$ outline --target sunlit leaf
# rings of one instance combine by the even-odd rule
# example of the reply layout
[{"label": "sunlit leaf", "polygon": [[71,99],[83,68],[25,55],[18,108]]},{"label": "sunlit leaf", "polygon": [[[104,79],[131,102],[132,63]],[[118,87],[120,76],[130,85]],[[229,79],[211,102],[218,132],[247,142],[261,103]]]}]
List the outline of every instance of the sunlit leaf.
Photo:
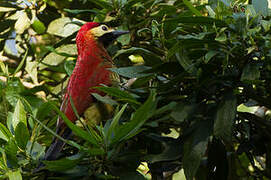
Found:
[{"label": "sunlit leaf", "polygon": [[12,121],[12,125],[15,130],[16,128],[16,126],[21,122],[25,124],[26,127],[27,125],[26,113],[24,109],[24,106],[21,101],[22,100],[18,100],[16,105],[15,108]]},{"label": "sunlit leaf", "polygon": [[23,179],[21,173],[19,169],[15,171],[11,171],[11,170],[7,172],[7,177],[8,175],[9,180],[22,180]]},{"label": "sunlit leaf", "polygon": [[64,17],[55,20],[50,23],[48,27],[47,32],[51,34],[63,37],[66,37],[72,34],[80,29],[80,28],[81,27],[74,24],[69,23],[73,21],[78,21],[84,23],[84,21],[81,21],[77,19],[73,18]]}]

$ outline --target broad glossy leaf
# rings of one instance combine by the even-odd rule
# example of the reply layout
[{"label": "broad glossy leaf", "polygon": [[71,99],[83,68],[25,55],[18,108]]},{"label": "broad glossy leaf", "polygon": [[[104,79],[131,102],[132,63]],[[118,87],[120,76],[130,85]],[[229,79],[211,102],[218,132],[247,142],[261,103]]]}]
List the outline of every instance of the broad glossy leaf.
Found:
[{"label": "broad glossy leaf", "polygon": [[195,176],[198,169],[203,156],[204,156],[205,152],[207,149],[208,140],[211,133],[212,128],[211,127],[211,122],[206,121],[202,121],[202,122],[197,123],[195,129],[193,133],[184,143],[184,147],[183,166],[185,175],[187,180],[193,180],[194,175]]},{"label": "broad glossy leaf", "polygon": [[132,61],[130,62],[137,63],[144,63],[144,60],[142,56],[137,54],[135,55],[130,55],[128,58]]},{"label": "broad glossy leaf", "polygon": [[15,27],[16,33],[21,34],[27,29],[29,28],[31,24],[30,20],[27,15],[25,11],[21,11],[16,13],[19,13],[18,16],[19,17],[15,24]]},{"label": "broad glossy leaf", "polygon": [[16,127],[15,130],[15,139],[19,147],[24,150],[26,147],[28,140],[29,142],[30,136],[30,135],[26,125],[24,123],[20,122],[19,122]]},{"label": "broad glossy leaf", "polygon": [[43,34],[46,30],[46,28],[43,22],[42,23],[39,19],[35,19],[33,23],[31,25],[36,33],[39,34]]},{"label": "broad glossy leaf", "polygon": [[80,156],[76,155],[74,156],[68,157],[57,160],[51,161],[43,161],[43,162],[46,166],[47,169],[51,171],[60,171],[60,172],[68,170],[73,168],[79,163],[81,159]]},{"label": "broad glossy leaf", "polygon": [[151,94],[142,106],[136,110],[136,112],[132,114],[131,119],[129,122],[127,122],[120,126],[119,127],[115,132],[115,136],[113,139],[112,143],[118,143],[122,141],[126,140],[134,136],[141,131],[140,127],[144,125],[144,124],[153,114],[157,104],[156,97],[156,93],[152,91],[151,90]]},{"label": "broad glossy leaf", "polygon": [[232,93],[234,92],[229,92],[225,94],[222,101],[220,102],[217,110],[215,119],[214,124],[214,135],[223,139],[223,140],[230,141],[231,141],[232,136],[232,132],[234,121],[236,117],[237,105],[237,101],[236,96]]},{"label": "broad glossy leaf", "polygon": [[173,111],[170,114],[171,117],[178,122],[185,122],[183,121],[187,120],[193,116],[196,106],[196,105],[191,104],[179,103],[175,106],[175,107]]},{"label": "broad glossy leaf", "polygon": [[144,73],[144,71],[151,69],[150,67],[146,66],[132,66],[130,67],[113,68],[110,68],[111,71],[115,72],[121,76],[127,77],[130,78],[134,78],[143,77],[151,75],[151,73]]},{"label": "broad glossy leaf", "polygon": [[132,94],[131,94],[125,91],[123,91],[117,88],[111,87],[106,87],[102,86],[100,87],[96,87],[94,88],[102,91],[106,93],[111,96],[118,98],[119,99],[115,99],[121,101],[125,101],[139,105],[141,103],[137,101],[134,96],[136,95]]},{"label": "broad glossy leaf", "polygon": [[32,61],[28,60],[26,61],[26,65],[25,69],[31,78],[34,84],[39,84],[38,79],[38,72],[37,67],[38,69],[38,62],[36,61]]},{"label": "broad glossy leaf", "polygon": [[210,51],[208,51],[205,56],[204,62],[207,63],[216,55],[220,52],[212,50]]},{"label": "broad glossy leaf", "polygon": [[45,64],[39,64],[40,69],[43,69],[48,66],[45,65],[56,66],[63,62],[67,56],[65,55],[73,56],[77,55],[77,48],[75,44],[67,44],[62,46],[61,46],[55,49],[55,51],[58,53],[52,52],[45,57],[41,62]]},{"label": "broad glossy leaf", "polygon": [[106,104],[115,105],[119,104],[118,103],[109,97],[107,96],[102,96],[96,93],[92,93],[92,94],[97,100],[102,102]]},{"label": "broad glossy leaf", "polygon": [[16,126],[21,122],[25,124],[25,126],[27,126],[26,111],[25,112],[24,106],[21,101],[22,100],[18,100],[16,105],[15,108],[12,121],[12,125],[15,130],[16,128]]},{"label": "broad glossy leaf", "polygon": [[86,22],[76,19],[77,18],[61,17],[63,18],[59,18],[51,22],[48,27],[47,31],[49,34],[58,35],[56,36],[66,37],[72,35],[72,34],[80,29],[80,26],[73,24],[69,24],[74,21],[78,21],[84,23]]},{"label": "broad glossy leaf", "polygon": [[[121,43],[122,46],[128,45],[130,43],[131,35],[130,34],[126,34],[121,36],[116,40]],[[126,29],[121,29],[121,28],[119,29],[124,30]]]},{"label": "broad glossy leaf", "polygon": [[6,155],[7,155],[7,159],[10,164],[15,167],[18,167],[18,161],[17,154],[18,148],[16,143],[14,139],[12,138],[10,139],[9,139],[8,143],[6,143],[4,147]]},{"label": "broad glossy leaf", "polygon": [[12,135],[8,129],[1,123],[0,124],[0,138],[6,141],[8,141],[12,136]]}]

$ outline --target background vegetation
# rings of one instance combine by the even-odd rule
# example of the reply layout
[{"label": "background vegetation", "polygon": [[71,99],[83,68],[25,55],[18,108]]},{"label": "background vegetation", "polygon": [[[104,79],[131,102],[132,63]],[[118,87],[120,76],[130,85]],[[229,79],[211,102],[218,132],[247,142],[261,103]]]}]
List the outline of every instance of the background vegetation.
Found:
[{"label": "background vegetation", "polygon": [[[13,180],[28,179],[151,179],[221,179],[271,179],[271,125],[269,109],[271,108],[271,18],[267,0],[211,0],[207,1],[171,0],[56,0],[0,0],[0,156],[0,178]],[[130,34],[122,37],[107,49],[115,61],[116,67],[112,71],[120,75],[120,83],[114,87],[99,87],[109,96],[103,97],[93,94],[97,101],[85,114],[84,119],[86,123],[83,127],[79,120],[76,127],[63,117],[75,134],[71,140],[65,140],[68,144],[63,151],[62,158],[56,161],[44,162],[47,171],[33,173],[43,156],[53,137],[57,116],[64,116],[59,110],[63,90],[76,62],[77,53],[74,39],[81,24],[88,21],[106,22],[111,26],[130,31]]]}]

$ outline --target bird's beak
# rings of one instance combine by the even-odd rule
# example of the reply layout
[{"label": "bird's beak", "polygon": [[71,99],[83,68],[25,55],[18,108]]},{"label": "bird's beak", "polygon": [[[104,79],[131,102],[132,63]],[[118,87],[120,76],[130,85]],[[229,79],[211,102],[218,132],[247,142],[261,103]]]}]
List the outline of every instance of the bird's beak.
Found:
[{"label": "bird's beak", "polygon": [[112,35],[114,39],[115,39],[122,35],[130,33],[129,32],[129,31],[115,30],[113,32],[112,30]]},{"label": "bird's beak", "polygon": [[108,45],[120,36],[126,34],[130,33],[128,32],[130,31],[115,30],[114,30],[110,32],[105,34],[99,38],[100,42],[102,42],[104,46],[104,47],[108,47]]}]

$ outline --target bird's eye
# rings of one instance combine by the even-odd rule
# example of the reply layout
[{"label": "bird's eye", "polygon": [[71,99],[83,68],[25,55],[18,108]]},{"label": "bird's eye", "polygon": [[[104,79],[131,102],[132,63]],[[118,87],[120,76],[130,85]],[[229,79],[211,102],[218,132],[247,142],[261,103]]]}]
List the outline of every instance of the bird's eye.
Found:
[{"label": "bird's eye", "polygon": [[102,30],[107,31],[109,29],[105,26],[102,26]]}]

